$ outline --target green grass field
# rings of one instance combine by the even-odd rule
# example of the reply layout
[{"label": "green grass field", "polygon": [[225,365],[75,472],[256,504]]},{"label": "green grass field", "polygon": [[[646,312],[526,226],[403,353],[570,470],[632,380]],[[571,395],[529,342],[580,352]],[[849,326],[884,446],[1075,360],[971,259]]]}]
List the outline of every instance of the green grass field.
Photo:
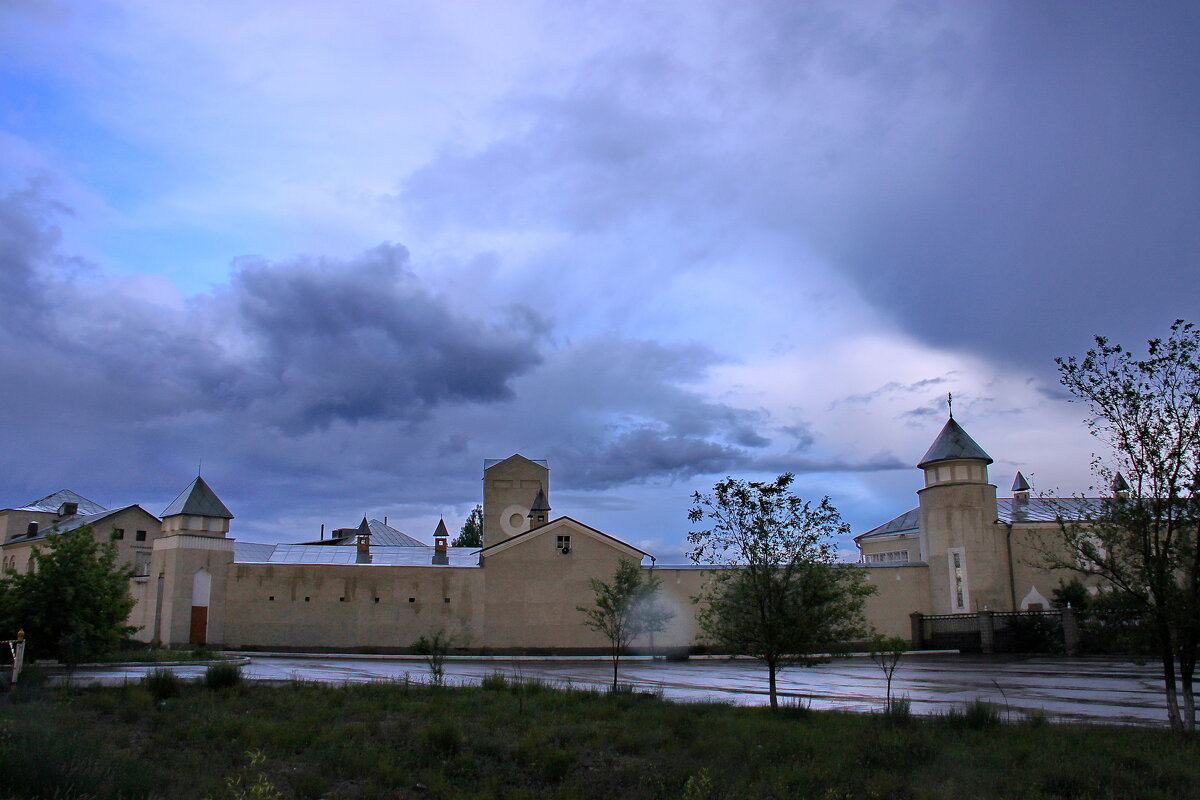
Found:
[{"label": "green grass field", "polygon": [[295,683],[279,686],[251,685],[221,674],[187,685],[167,676],[116,688],[44,689],[32,686],[0,696],[0,798],[610,798],[1087,798],[1200,798],[1200,740],[1181,738],[1165,730],[1049,724],[1042,718],[1003,723],[996,708],[979,706],[948,717],[925,719],[839,713],[672,703],[653,696],[551,688],[537,682],[519,687],[496,675],[479,687],[442,689],[404,683],[337,686]]}]

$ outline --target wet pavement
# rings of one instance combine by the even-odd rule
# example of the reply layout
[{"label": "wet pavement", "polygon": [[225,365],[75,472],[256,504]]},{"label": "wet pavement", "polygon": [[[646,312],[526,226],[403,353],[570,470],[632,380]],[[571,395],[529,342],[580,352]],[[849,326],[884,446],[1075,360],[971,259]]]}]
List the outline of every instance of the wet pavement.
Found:
[{"label": "wet pavement", "polygon": [[[1158,666],[1114,659],[1049,657],[992,657],[949,655],[906,655],[892,682],[893,697],[909,697],[914,714],[935,714],[981,699],[995,704],[1015,718],[1026,712],[1042,712],[1052,719],[1161,726],[1166,726],[1165,700]],[[702,659],[675,662],[630,659],[621,661],[620,682],[678,701],[708,701],[761,706],[768,702],[766,670],[752,660]],[[778,688],[782,699],[816,708],[869,712],[883,709],[886,687],[882,671],[867,657],[848,657],[811,667],[791,667],[779,673]],[[333,683],[393,680],[429,681],[429,671],[423,659],[406,657],[316,656],[253,654],[242,668],[246,678],[258,680],[298,679]],[[604,660],[476,658],[446,660],[445,673],[448,684],[472,684],[495,672],[520,680],[540,679],[559,685],[603,688],[611,683],[611,662]],[[72,679],[78,683],[113,683],[140,679],[151,667],[78,668]],[[181,677],[203,676],[204,666],[172,666]]]}]

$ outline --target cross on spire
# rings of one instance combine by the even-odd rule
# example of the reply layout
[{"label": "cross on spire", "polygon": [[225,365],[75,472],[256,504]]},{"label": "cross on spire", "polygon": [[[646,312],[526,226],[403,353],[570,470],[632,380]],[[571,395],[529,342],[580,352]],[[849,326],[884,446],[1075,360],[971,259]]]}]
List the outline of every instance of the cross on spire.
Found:
[{"label": "cross on spire", "polygon": [[947,395],[947,401],[949,414],[949,418],[953,420],[953,411],[952,406],[953,400],[952,393],[948,392]]}]

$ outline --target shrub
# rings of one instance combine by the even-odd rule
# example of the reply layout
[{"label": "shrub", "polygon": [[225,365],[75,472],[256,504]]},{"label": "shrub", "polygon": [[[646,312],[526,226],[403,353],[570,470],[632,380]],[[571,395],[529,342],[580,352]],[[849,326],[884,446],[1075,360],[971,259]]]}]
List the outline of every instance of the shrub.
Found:
[{"label": "shrub", "polygon": [[421,731],[420,738],[422,747],[429,752],[444,756],[456,754],[460,749],[463,743],[463,735],[455,723],[438,721],[431,724]]},{"label": "shrub", "polygon": [[160,701],[179,696],[182,688],[182,680],[169,669],[157,668],[147,674],[143,680],[144,685],[156,701]]},{"label": "shrub", "polygon": [[946,721],[956,726],[979,730],[998,726],[1002,721],[999,709],[992,704],[980,699],[976,699],[961,709],[950,709],[945,716]]},{"label": "shrub", "polygon": [[508,689],[508,681],[505,675],[499,672],[494,672],[482,678],[481,685],[482,689],[490,691],[502,691]]},{"label": "shrub", "polygon": [[911,699],[907,696],[892,699],[885,714],[886,718],[891,722],[895,724],[907,724],[912,719],[911,708]]},{"label": "shrub", "polygon": [[241,681],[241,671],[239,665],[227,662],[210,665],[206,670],[204,680],[206,687],[212,690],[218,690],[237,686]]}]

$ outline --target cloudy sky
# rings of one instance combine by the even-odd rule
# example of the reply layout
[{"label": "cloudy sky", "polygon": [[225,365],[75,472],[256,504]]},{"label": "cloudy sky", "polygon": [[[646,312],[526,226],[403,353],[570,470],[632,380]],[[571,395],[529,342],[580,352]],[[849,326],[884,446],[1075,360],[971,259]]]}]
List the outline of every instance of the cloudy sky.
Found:
[{"label": "cloudy sky", "polygon": [[233,535],[250,541],[300,541],[373,515],[427,541],[440,514],[454,529],[481,495],[481,459],[518,453],[551,460],[554,513],[569,514],[675,562],[684,548],[688,495],[727,475],[761,478],[792,470],[802,496],[829,495],[858,533],[914,505],[921,476],[913,467],[944,421],[946,392],[955,393],[955,416],[996,460],[991,475],[1004,493],[1018,468],[1040,489],[1086,490],[1093,443],[1057,384],[1053,357],[1083,352],[1096,332],[1133,345],[1166,331],[1173,318],[1200,319],[1200,6],[1193,3],[895,2],[360,2],[0,1],[0,506],[18,505],[65,486],[106,504],[138,502],[159,513],[198,468],[237,515]]}]

